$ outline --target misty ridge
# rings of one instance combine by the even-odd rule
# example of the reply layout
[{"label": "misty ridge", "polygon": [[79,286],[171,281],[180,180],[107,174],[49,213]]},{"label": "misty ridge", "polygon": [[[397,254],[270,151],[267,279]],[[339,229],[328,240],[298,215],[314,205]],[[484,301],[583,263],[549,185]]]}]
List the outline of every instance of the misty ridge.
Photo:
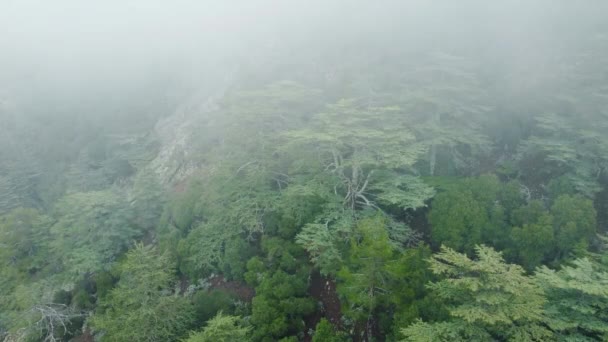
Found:
[{"label": "misty ridge", "polygon": [[134,0],[94,2],[75,0],[0,0],[0,341],[181,341],[321,342],[380,341],[607,341],[608,333],[608,1],[357,0],[295,1]]}]

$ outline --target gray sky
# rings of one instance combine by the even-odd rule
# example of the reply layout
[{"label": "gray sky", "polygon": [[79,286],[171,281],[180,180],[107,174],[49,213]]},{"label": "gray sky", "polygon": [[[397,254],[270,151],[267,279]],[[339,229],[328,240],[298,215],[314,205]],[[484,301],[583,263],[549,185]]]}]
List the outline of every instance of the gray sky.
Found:
[{"label": "gray sky", "polygon": [[0,94],[6,88],[38,86],[48,90],[65,89],[67,93],[77,88],[100,86],[111,87],[146,82],[160,75],[175,75],[179,78],[199,73],[217,60],[241,60],[257,56],[258,60],[290,46],[297,51],[315,48],[315,44],[321,41],[337,45],[346,40],[384,40],[389,45],[463,50],[502,56],[515,66],[547,57],[558,44],[568,44],[568,32],[575,38],[578,27],[593,25],[608,17],[606,1],[524,0],[489,1],[475,0],[401,0],[324,0],[232,0],[103,0],[0,0]]}]

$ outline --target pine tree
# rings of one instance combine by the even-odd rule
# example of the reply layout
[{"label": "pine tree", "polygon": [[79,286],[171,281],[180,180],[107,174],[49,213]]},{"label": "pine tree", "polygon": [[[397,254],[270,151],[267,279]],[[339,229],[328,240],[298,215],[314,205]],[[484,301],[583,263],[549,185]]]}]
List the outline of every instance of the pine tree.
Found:
[{"label": "pine tree", "polygon": [[108,268],[120,253],[124,252],[141,233],[141,230],[134,226],[132,222],[132,213],[122,194],[109,190],[84,193],[75,193],[64,197],[57,203],[54,214],[58,221],[51,228],[51,248],[59,257],[60,266],[65,268],[64,276],[74,277]]},{"label": "pine tree", "polygon": [[174,340],[182,336],[190,328],[193,318],[192,306],[186,298],[171,293],[173,280],[173,266],[166,255],[158,255],[153,247],[137,244],[135,248],[129,251],[124,262],[120,264],[120,280],[107,296],[101,299],[96,312],[89,321],[96,332],[101,333],[101,341],[165,341]]},{"label": "pine tree", "polygon": [[548,300],[546,304],[546,324],[565,341],[605,341],[608,337],[608,287],[608,269],[605,265],[588,258],[574,260],[571,265],[564,266],[558,272],[543,266],[537,270],[536,277],[547,293]]},{"label": "pine tree", "polygon": [[552,338],[551,332],[543,326],[545,297],[542,289],[533,278],[526,276],[522,267],[504,262],[501,254],[488,247],[476,245],[475,249],[478,260],[474,260],[449,248],[443,247],[440,253],[433,256],[430,261],[433,272],[447,279],[429,284],[429,288],[448,304],[452,318],[449,322],[433,323],[418,322],[402,330],[408,341],[448,341],[452,339],[461,340],[476,338],[482,340],[503,339],[511,341],[542,341]]},{"label": "pine tree", "polygon": [[203,330],[199,332],[192,333],[184,342],[235,342],[240,341],[245,342],[250,341],[249,335],[251,331],[251,327],[245,327],[240,324],[240,317],[227,315],[223,315],[220,311],[216,316],[209,320]]}]

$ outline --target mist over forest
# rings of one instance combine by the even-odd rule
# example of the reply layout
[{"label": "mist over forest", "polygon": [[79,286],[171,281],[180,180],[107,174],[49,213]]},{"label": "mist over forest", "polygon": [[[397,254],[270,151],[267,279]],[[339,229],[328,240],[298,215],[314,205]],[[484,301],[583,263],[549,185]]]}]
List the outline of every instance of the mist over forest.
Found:
[{"label": "mist over forest", "polygon": [[239,341],[261,342],[458,341],[608,341],[608,9],[608,2],[598,0],[326,1],[109,0],[101,2],[70,0],[0,0],[0,340],[4,342]]}]

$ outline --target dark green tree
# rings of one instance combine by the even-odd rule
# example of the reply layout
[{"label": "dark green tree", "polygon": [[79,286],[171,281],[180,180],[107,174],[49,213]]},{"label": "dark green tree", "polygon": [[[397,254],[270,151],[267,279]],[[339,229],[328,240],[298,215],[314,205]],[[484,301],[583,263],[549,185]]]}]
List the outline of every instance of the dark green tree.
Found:
[{"label": "dark green tree", "polygon": [[556,259],[561,259],[569,256],[569,254],[574,252],[578,245],[588,246],[595,236],[597,227],[596,220],[596,213],[592,201],[579,196],[574,196],[562,195],[556,199],[551,208],[551,212],[553,216],[555,243],[556,250],[555,255]]},{"label": "dark green tree", "polygon": [[511,251],[515,253],[520,264],[524,266],[529,272],[542,264],[551,254],[555,245],[553,223],[553,219],[550,214],[546,213],[539,217],[537,222],[533,223],[525,224],[521,227],[517,227],[513,228],[511,235],[513,242],[513,246]]},{"label": "dark green tree", "polygon": [[373,324],[375,317],[376,309],[388,301],[391,295],[391,280],[395,279],[391,266],[399,261],[399,252],[390,241],[386,226],[386,219],[379,215],[372,218],[364,219],[358,222],[348,253],[348,258],[337,274],[338,283],[337,290],[342,299],[342,310],[349,318],[366,324],[365,332],[368,337],[373,335]]}]

